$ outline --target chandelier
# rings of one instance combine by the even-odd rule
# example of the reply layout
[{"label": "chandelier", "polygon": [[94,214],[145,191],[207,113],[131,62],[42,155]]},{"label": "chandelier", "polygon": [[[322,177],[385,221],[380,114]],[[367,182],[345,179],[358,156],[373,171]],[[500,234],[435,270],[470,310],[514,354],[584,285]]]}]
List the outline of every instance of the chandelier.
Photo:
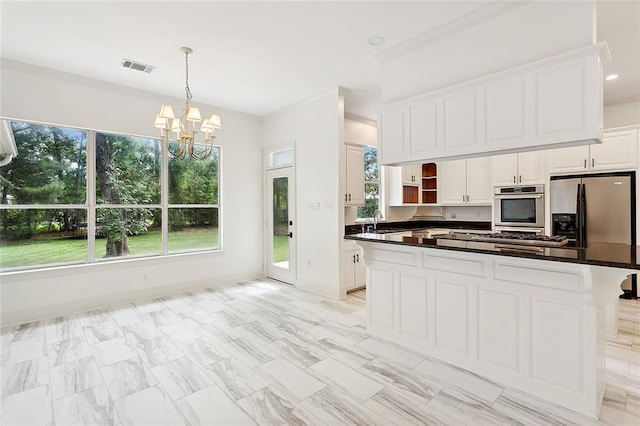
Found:
[{"label": "chandelier", "polygon": [[[221,128],[221,119],[216,113],[203,120],[201,116],[199,108],[190,106],[192,95],[189,87],[188,60],[188,55],[194,52],[190,47],[181,47],[181,51],[185,54],[185,105],[181,117],[177,119],[171,105],[162,105],[160,113],[156,115],[154,126],[162,131],[162,141],[167,147],[170,158],[180,159],[191,158],[197,160],[203,160],[211,155],[213,149],[214,131]],[[202,133],[200,140],[196,140],[197,133]],[[201,123],[198,130],[197,124]]]}]

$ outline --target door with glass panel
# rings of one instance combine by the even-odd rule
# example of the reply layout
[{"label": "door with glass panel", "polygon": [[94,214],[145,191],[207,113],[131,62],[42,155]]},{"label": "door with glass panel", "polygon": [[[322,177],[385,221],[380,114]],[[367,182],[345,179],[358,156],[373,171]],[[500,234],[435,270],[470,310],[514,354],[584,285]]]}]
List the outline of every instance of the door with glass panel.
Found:
[{"label": "door with glass panel", "polygon": [[267,215],[267,276],[293,285],[295,276],[295,242],[296,238],[295,225],[295,205],[294,170],[293,166],[279,169],[266,171],[267,199],[266,211]]}]

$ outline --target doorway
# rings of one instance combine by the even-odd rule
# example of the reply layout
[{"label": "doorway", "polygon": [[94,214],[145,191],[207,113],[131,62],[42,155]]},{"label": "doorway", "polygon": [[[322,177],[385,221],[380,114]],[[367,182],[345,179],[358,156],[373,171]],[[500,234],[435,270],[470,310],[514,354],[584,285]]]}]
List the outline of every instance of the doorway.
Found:
[{"label": "doorway", "polygon": [[295,224],[295,201],[294,168],[289,167],[266,171],[267,201],[266,205],[267,227],[267,276],[274,279],[293,285],[295,280],[295,243],[296,239]]}]

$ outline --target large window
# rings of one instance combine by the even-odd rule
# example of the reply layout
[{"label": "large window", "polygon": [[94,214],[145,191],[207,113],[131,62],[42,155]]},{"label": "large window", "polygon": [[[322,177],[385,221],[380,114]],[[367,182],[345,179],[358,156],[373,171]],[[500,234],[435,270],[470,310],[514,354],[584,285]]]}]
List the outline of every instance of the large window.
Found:
[{"label": "large window", "polygon": [[[95,262],[127,257],[151,256],[179,252],[220,248],[218,229],[220,148],[216,146],[210,158],[202,161],[168,159],[157,139],[81,130],[14,121],[11,125],[17,155],[0,168],[0,269],[22,268],[57,264]],[[2,147],[9,143],[2,139]]]},{"label": "large window", "polygon": [[358,207],[357,218],[373,218],[375,210],[379,209],[380,187],[380,177],[377,153],[377,148],[366,146],[364,149],[364,174],[365,180],[365,205],[361,207]]}]

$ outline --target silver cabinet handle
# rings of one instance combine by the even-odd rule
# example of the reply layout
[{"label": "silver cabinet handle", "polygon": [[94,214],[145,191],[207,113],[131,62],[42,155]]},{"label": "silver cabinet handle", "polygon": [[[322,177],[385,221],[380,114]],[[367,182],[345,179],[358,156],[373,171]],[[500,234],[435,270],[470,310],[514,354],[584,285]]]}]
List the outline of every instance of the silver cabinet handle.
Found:
[{"label": "silver cabinet handle", "polygon": [[462,200],[464,203],[465,199],[465,195],[462,196]]},{"label": "silver cabinet handle", "polygon": [[516,177],[514,174],[513,178],[513,182],[515,185],[516,181]]},{"label": "silver cabinet handle", "polygon": [[519,175],[519,180],[520,184],[522,181],[522,177],[523,176]]},{"label": "silver cabinet handle", "polygon": [[594,167],[595,165],[595,160],[593,157],[591,160],[591,166]]},{"label": "silver cabinet handle", "polygon": [[351,194],[349,194],[348,197],[348,201],[351,201]]},{"label": "silver cabinet handle", "polygon": [[587,161],[588,160],[584,159],[584,168],[587,168]]}]

